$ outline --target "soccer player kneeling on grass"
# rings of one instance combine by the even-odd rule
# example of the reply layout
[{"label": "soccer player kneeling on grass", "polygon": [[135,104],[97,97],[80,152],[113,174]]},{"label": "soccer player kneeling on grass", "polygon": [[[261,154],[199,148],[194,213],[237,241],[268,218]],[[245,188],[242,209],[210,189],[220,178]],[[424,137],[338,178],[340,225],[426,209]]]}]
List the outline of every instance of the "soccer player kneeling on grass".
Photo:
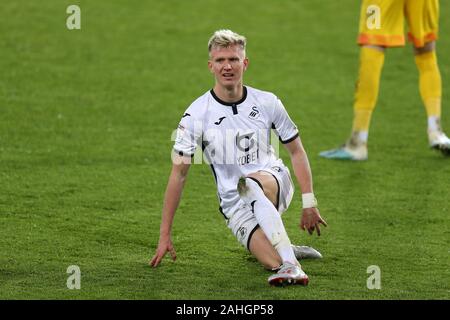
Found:
[{"label": "soccer player kneeling on grass", "polygon": [[159,243],[155,254],[150,262],[151,266],[156,267],[168,251],[175,261],[176,255],[171,239],[171,228],[175,212],[178,206],[185,180],[197,146],[201,145],[206,159],[210,163],[217,185],[220,210],[228,226],[237,238],[256,258],[264,267],[276,273],[267,278],[271,285],[299,284],[308,285],[308,277],[302,269],[299,260],[306,258],[321,258],[321,254],[313,248],[292,245],[282,222],[281,215],[288,207],[293,197],[294,189],[289,170],[276,155],[270,143],[270,133],[273,128],[289,153],[295,175],[301,187],[303,207],[300,228],[312,234],[315,230],[320,236],[320,224],[326,226],[326,222],[321,218],[313,192],[312,176],[307,156],[300,140],[297,128],[288,115],[281,101],[273,94],[243,85],[243,74],[246,70],[249,62],[245,54],[246,38],[229,30],[218,30],[210,39],[208,44],[209,54],[208,66],[215,79],[215,86],[192,103],[183,115],[178,127],[173,156],[174,162],[166,191],[163,209]]}]

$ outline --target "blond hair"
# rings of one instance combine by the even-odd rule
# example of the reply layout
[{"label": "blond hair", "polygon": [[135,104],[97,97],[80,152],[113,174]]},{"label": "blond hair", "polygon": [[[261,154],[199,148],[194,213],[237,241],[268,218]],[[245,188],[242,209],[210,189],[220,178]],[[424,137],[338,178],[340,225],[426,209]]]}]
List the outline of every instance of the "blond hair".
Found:
[{"label": "blond hair", "polygon": [[239,45],[245,52],[246,44],[246,39],[245,37],[234,32],[226,29],[217,30],[209,40],[208,43],[208,52],[211,52],[212,48],[219,47],[225,48],[234,45]]}]

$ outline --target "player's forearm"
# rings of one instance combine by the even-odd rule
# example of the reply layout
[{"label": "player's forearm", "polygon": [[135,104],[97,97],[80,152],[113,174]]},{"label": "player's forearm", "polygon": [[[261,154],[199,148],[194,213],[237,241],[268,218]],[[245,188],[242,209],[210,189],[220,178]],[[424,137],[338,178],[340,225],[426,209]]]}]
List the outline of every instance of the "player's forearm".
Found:
[{"label": "player's forearm", "polygon": [[172,171],[171,175],[170,175],[168,184],[166,189],[163,208],[161,225],[160,228],[160,236],[170,236],[172,226],[175,213],[178,207],[181,197],[182,192],[186,178],[186,176],[179,173],[180,172]]},{"label": "player's forearm", "polygon": [[313,186],[311,170],[307,156],[302,147],[301,149],[297,150],[291,155],[291,159],[294,172],[300,187],[302,193],[313,193]]}]

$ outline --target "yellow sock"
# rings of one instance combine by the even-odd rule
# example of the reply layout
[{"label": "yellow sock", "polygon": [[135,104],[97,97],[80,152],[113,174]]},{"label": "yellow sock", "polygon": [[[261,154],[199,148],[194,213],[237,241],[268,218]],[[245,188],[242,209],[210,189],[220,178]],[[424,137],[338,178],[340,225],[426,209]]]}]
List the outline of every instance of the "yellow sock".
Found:
[{"label": "yellow sock", "polygon": [[354,108],[353,131],[364,132],[368,132],[372,113],[375,107],[378,95],[381,71],[384,63],[384,52],[372,48],[362,47],[360,53],[360,60],[358,80],[356,84]]},{"label": "yellow sock", "polygon": [[437,63],[437,59],[435,51],[431,51],[423,54],[416,55],[415,59],[419,72],[419,83],[420,93],[427,112],[428,117],[435,117],[440,118],[441,114],[441,96],[442,92],[441,77]]}]

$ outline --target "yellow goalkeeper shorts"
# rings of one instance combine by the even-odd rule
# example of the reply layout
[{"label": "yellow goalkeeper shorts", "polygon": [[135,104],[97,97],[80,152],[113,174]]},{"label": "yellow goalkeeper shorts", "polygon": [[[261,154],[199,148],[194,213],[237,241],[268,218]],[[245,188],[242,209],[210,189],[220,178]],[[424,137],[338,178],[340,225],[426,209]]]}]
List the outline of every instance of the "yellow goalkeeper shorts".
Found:
[{"label": "yellow goalkeeper shorts", "polygon": [[439,0],[363,0],[362,2],[359,29],[358,45],[376,45],[390,47],[405,46],[404,27],[404,18],[406,17],[408,28],[408,39],[418,48],[422,47],[427,43],[437,39],[438,37],[439,11]]}]

